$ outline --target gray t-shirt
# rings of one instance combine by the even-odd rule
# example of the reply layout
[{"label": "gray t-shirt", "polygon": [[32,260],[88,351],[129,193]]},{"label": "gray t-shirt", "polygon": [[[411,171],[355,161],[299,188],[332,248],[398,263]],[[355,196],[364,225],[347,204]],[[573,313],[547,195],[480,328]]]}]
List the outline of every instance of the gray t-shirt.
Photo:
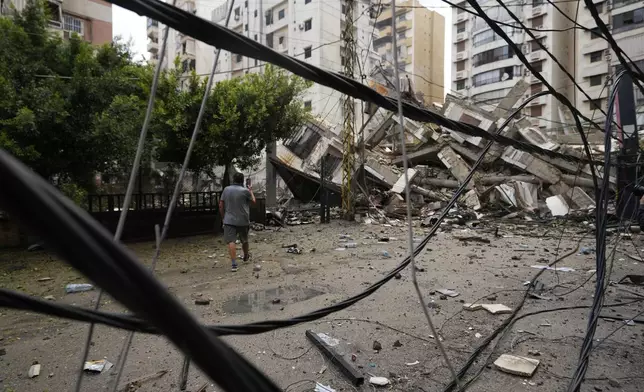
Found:
[{"label": "gray t-shirt", "polygon": [[250,226],[249,209],[249,204],[252,199],[250,191],[246,188],[240,185],[229,185],[222,191],[221,199],[224,203],[224,224],[236,226]]}]

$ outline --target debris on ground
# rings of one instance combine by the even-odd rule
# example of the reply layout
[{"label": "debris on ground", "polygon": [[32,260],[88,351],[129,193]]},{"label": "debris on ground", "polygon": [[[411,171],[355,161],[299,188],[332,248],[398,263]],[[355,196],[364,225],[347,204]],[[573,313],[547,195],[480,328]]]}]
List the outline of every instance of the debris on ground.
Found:
[{"label": "debris on ground", "polygon": [[540,363],[540,360],[520,356],[516,356],[508,354],[502,354],[494,363],[495,368],[507,373],[531,378]]},{"label": "debris on ground", "polygon": [[83,370],[93,373],[101,373],[104,371],[109,371],[113,367],[112,363],[104,359],[99,360],[86,361],[84,364]]},{"label": "debris on ground", "polygon": [[437,290],[437,292],[445,296],[450,297],[456,297],[460,294],[459,293],[453,290],[449,289],[441,289]]},{"label": "debris on ground", "polygon": [[465,303],[462,307],[466,310],[474,311],[478,310],[483,309],[494,315],[499,314],[507,314],[512,313],[512,309],[505,305],[501,304],[473,304]]},{"label": "debris on ground", "polygon": [[380,342],[376,340],[374,340],[372,347],[373,350],[376,351],[380,351],[382,350],[382,346]]},{"label": "debris on ground", "polygon": [[326,386],[317,382],[315,387],[314,392],[335,392],[337,391],[329,386]]},{"label": "debris on ground", "polygon": [[39,376],[41,369],[41,365],[38,363],[34,363],[30,368],[28,372],[29,379],[30,378],[34,378],[38,376]]},{"label": "debris on ground", "polygon": [[390,384],[390,380],[388,378],[384,377],[379,377],[373,376],[375,377],[370,377],[369,382],[371,384],[377,386],[386,386]]},{"label": "debris on ground", "polygon": [[93,285],[89,284],[67,284],[65,288],[66,293],[75,293],[89,291],[93,289]]}]

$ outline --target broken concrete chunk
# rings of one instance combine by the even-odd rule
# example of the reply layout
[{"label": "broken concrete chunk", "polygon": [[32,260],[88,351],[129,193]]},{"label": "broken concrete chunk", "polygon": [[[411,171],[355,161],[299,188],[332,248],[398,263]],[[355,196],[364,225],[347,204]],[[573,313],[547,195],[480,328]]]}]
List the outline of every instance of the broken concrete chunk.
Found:
[{"label": "broken concrete chunk", "polygon": [[565,197],[570,200],[575,208],[582,209],[588,209],[595,208],[595,201],[588,194],[578,187],[574,187],[569,189],[565,194]]},{"label": "broken concrete chunk", "polygon": [[370,384],[378,386],[384,386],[389,385],[390,382],[389,379],[388,379],[384,377],[370,377],[369,382]]},{"label": "broken concrete chunk", "polygon": [[113,367],[112,363],[104,359],[99,360],[87,361],[86,361],[84,365],[83,370],[96,373],[100,373],[104,371],[107,371]]},{"label": "broken concrete chunk", "polygon": [[553,216],[563,216],[567,215],[570,209],[568,205],[563,196],[559,195],[554,196],[546,198],[546,204],[548,208]]},{"label": "broken concrete chunk", "polygon": [[507,373],[527,377],[532,377],[541,361],[535,359],[507,354],[502,354],[494,363],[495,367],[500,370]]},{"label": "broken concrete chunk", "polygon": [[437,290],[437,292],[443,295],[451,297],[456,297],[460,294],[459,293],[453,290],[447,289],[441,289]]},{"label": "broken concrete chunk", "polygon": [[404,192],[406,184],[405,180],[405,176],[406,178],[411,186],[411,183],[418,173],[415,169],[409,169],[407,171],[407,175],[406,177],[404,173],[398,179],[394,185],[391,190],[394,193],[400,194]]},{"label": "broken concrete chunk", "polygon": [[40,375],[41,365],[39,364],[35,364],[31,366],[28,372],[29,379],[30,378],[34,378]]},{"label": "broken concrete chunk", "polygon": [[512,312],[512,309],[505,305],[501,304],[471,304],[467,303],[463,305],[463,309],[473,311],[483,309],[487,311],[492,314],[507,314]]}]

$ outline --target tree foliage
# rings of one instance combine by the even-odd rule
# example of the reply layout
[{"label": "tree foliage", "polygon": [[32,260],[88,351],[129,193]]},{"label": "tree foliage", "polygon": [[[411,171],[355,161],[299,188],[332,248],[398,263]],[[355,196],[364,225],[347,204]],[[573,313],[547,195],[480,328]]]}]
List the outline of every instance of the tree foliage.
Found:
[{"label": "tree foliage", "polygon": [[[29,3],[22,13],[13,17],[0,17],[0,147],[16,156],[45,178],[56,179],[74,194],[91,189],[96,172],[111,176],[125,176],[129,172],[145,112],[153,75],[152,67],[134,62],[128,45],[117,41],[96,48],[75,34],[67,41],[47,29],[48,15],[41,0]],[[268,66],[260,73],[216,83],[208,100],[200,135],[189,168],[197,172],[208,172],[216,165],[236,164],[244,168],[257,164],[260,152],[272,141],[289,137],[307,118],[300,96],[310,85],[302,79]],[[175,69],[164,72],[161,76],[144,159],[180,164],[183,160],[201,104],[206,82],[193,73],[184,89],[179,87],[182,82],[177,60]]]}]

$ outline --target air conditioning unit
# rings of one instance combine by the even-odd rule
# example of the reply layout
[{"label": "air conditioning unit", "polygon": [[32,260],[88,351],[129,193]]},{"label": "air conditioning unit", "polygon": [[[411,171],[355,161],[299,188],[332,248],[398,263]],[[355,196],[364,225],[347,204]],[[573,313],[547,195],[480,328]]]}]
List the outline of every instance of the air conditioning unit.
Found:
[{"label": "air conditioning unit", "polygon": [[299,29],[300,30],[304,30],[304,24],[301,23],[298,25]]},{"label": "air conditioning unit", "polygon": [[604,50],[604,56],[606,61],[611,61],[612,57],[611,51],[609,49],[605,49],[607,50]]},{"label": "air conditioning unit", "polygon": [[456,53],[456,60],[459,61],[464,59],[465,57],[465,52],[461,51],[463,52],[460,52]]}]

